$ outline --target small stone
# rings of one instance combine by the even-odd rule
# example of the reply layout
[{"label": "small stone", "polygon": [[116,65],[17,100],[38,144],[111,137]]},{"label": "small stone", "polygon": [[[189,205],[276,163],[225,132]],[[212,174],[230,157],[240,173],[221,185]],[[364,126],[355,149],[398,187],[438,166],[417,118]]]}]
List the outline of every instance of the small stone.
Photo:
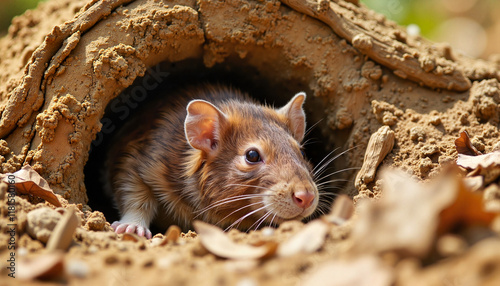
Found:
[{"label": "small stone", "polygon": [[27,231],[29,235],[33,238],[38,240],[44,243],[47,243],[51,234],[55,227],[58,221],[61,219],[62,215],[56,211],[48,207],[44,207],[30,211],[27,216]]},{"label": "small stone", "polygon": [[150,246],[153,247],[158,246],[162,243],[163,239],[164,238],[157,237],[153,237],[151,240]]},{"label": "small stone", "polygon": [[439,254],[445,257],[455,256],[461,254],[467,250],[467,243],[464,239],[459,236],[450,234],[447,234],[438,239],[436,247]]},{"label": "small stone", "polygon": [[485,151],[485,145],[480,141],[476,138],[472,139],[471,142],[472,144],[478,151],[483,152]]},{"label": "small stone", "polygon": [[263,236],[269,237],[273,235],[275,231],[275,229],[270,227],[263,227],[261,231]]},{"label": "small stone", "polygon": [[426,157],[426,158],[421,159],[419,168],[421,173],[422,174],[426,174],[433,168],[433,164],[430,158]]},{"label": "small stone", "polygon": [[436,126],[440,124],[441,124],[441,118],[438,116],[433,116],[432,118],[431,116],[430,123],[435,126]]},{"label": "small stone", "polygon": [[86,278],[88,275],[90,271],[89,266],[84,261],[73,259],[75,260],[71,260],[66,263],[66,271],[69,275],[80,278]]},{"label": "small stone", "polygon": [[239,281],[238,281],[236,285],[239,286],[257,286],[259,285],[256,280],[255,280],[251,278],[244,278]]},{"label": "small stone", "polygon": [[106,218],[105,218],[103,213],[98,211],[93,211],[95,212],[92,212],[87,220],[85,227],[87,229],[93,231],[102,231],[105,229],[106,223]]},{"label": "small stone", "polygon": [[440,152],[439,147],[436,145],[426,145],[420,149],[421,156],[424,157],[429,157],[435,154],[439,154]]},{"label": "small stone", "polygon": [[425,137],[425,131],[420,127],[414,127],[410,129],[410,137],[412,140],[421,142],[424,141]]}]

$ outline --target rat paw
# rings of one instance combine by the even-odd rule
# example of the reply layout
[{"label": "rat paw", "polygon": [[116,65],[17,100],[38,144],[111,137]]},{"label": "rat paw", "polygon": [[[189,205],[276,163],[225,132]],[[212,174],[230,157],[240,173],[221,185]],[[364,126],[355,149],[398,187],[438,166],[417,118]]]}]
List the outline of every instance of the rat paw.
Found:
[{"label": "rat paw", "polygon": [[122,233],[136,233],[138,236],[145,237],[148,239],[152,239],[152,234],[150,230],[146,227],[139,224],[133,223],[129,223],[117,221],[115,221],[111,226],[115,231],[115,232],[119,234]]}]

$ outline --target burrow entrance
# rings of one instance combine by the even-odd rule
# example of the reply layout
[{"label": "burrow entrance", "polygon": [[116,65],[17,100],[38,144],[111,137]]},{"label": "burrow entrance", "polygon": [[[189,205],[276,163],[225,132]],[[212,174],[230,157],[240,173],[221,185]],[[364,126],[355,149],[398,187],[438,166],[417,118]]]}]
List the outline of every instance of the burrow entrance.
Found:
[{"label": "burrow entrance", "polygon": [[[308,132],[304,140],[306,144],[305,148],[307,157],[315,167],[331,152],[336,149],[333,155],[339,154],[346,149],[338,142],[345,142],[349,136],[350,130],[335,131],[335,136],[331,136],[331,130],[327,125],[325,106],[321,98],[314,97],[307,84],[299,79],[285,82],[270,80],[253,67],[236,62],[219,64],[211,68],[207,68],[198,60],[187,60],[175,63],[164,62],[149,68],[143,77],[136,79],[134,83],[108,104],[104,116],[101,120],[102,128],[92,143],[88,161],[84,168],[85,182],[88,198],[88,204],[92,209],[103,212],[109,222],[119,219],[118,212],[114,205],[112,198],[105,192],[103,170],[106,155],[114,134],[129,120],[139,112],[157,104],[161,101],[169,100],[170,91],[192,85],[206,83],[218,83],[227,85],[240,89],[261,102],[277,107],[285,105],[296,92],[305,91],[308,95],[305,106]],[[333,172],[347,167],[341,157],[332,163],[327,172]],[[349,172],[345,172],[333,176],[340,181],[331,184],[333,188],[341,189],[346,182],[340,178],[346,178]],[[324,199],[332,200],[335,195],[330,195]],[[152,231],[165,231],[156,228],[152,226]],[[330,192],[335,193],[331,188]]]}]

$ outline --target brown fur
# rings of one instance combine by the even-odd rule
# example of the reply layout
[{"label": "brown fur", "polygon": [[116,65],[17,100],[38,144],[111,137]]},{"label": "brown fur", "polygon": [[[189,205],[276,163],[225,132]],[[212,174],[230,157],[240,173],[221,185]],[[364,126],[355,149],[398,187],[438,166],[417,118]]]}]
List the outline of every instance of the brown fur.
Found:
[{"label": "brown fur", "polygon": [[[292,190],[302,188],[316,195],[314,209],[317,204],[317,190],[311,175],[311,166],[302,156],[300,142],[295,138],[297,126],[291,126],[291,119],[273,108],[259,105],[238,91],[219,86],[205,86],[181,92],[170,97],[176,100],[135,119],[122,130],[107,158],[107,172],[118,208],[122,217],[127,211],[134,210],[144,218],[143,223],[147,228],[154,217],[160,225],[176,224],[187,228],[195,218],[226,227],[244,215],[263,206],[262,198],[256,197],[220,205],[209,210],[196,217],[199,211],[233,196],[251,194],[261,194],[265,191],[260,187],[271,188],[267,199],[276,209],[275,224],[285,219],[302,218],[310,213],[287,217],[294,214],[289,208]],[[184,121],[187,115],[186,106],[193,99],[203,99],[210,102],[226,115],[228,120],[220,130],[215,152],[211,154],[194,148],[187,142],[184,130]],[[245,151],[251,146],[258,146],[262,153],[265,164],[250,165],[244,162]],[[242,221],[238,226],[242,228],[249,228],[266,213],[267,209],[255,213]],[[274,213],[265,220],[270,223]],[[234,184],[250,185],[255,187],[238,186]],[[285,218],[279,212],[282,207]],[[254,202],[254,206],[245,208]]]}]

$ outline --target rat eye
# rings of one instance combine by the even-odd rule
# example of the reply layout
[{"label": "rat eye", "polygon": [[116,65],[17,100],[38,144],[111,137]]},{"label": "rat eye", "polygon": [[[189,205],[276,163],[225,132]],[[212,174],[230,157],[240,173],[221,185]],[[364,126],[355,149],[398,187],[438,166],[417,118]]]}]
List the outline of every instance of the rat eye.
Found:
[{"label": "rat eye", "polygon": [[247,162],[251,164],[261,162],[262,160],[260,156],[259,152],[253,149],[249,149],[245,154],[245,158]]},{"label": "rat eye", "polygon": [[306,154],[303,149],[302,151],[301,149],[301,153],[304,159],[305,157],[306,159]]}]

